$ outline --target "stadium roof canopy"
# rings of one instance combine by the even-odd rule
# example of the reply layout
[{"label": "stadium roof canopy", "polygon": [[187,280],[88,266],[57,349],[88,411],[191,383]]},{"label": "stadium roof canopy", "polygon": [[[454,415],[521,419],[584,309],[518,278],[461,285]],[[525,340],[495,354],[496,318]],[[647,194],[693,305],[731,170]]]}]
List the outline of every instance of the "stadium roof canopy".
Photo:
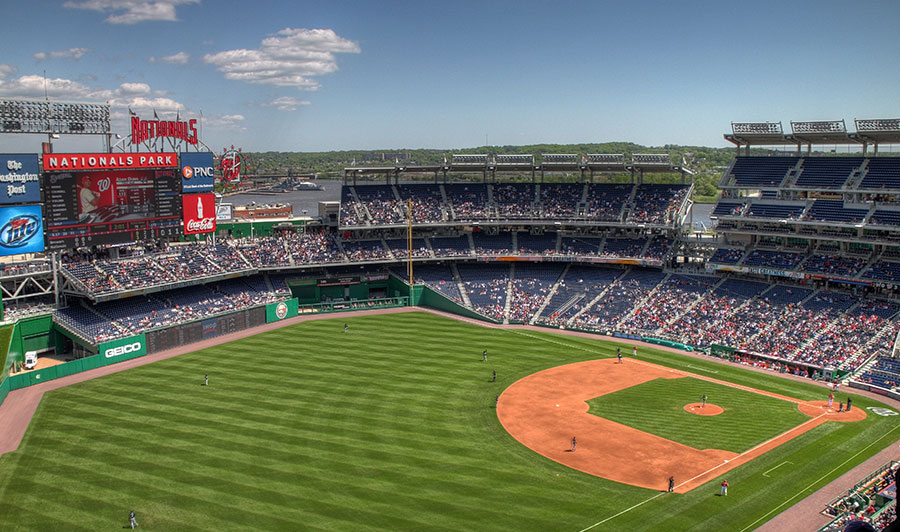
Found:
[{"label": "stadium roof canopy", "polygon": [[855,119],[856,133],[847,131],[845,120],[807,121],[791,121],[791,134],[784,133],[781,122],[732,122],[732,133],[723,136],[738,148],[745,147],[748,151],[751,146],[763,146],[794,145],[799,152],[802,145],[806,145],[809,150],[812,145],[822,145],[833,144],[850,145],[859,144],[863,146],[863,153],[867,151],[868,145],[873,145],[877,154],[878,144],[887,144],[900,143],[900,119]]}]

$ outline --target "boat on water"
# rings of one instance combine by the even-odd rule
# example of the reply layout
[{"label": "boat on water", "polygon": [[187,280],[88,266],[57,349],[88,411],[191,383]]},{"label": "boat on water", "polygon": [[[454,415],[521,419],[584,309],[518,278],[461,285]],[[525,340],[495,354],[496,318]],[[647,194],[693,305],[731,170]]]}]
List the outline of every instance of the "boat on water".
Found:
[{"label": "boat on water", "polygon": [[282,218],[288,218],[293,215],[292,206],[286,203],[264,204],[258,204],[254,202],[249,204],[241,206],[235,206],[233,210],[233,217],[236,219],[259,219]]},{"label": "boat on water", "polygon": [[294,186],[294,190],[299,191],[321,191],[325,188],[316,183],[309,181],[303,181],[298,183]]}]

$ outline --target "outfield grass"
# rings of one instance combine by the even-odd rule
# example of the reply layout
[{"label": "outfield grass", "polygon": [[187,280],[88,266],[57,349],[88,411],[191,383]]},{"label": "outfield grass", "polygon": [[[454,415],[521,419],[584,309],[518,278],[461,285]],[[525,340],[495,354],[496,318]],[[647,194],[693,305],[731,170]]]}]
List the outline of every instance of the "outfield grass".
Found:
[{"label": "outfield grass", "polygon": [[[614,356],[616,343],[542,333],[486,329],[422,313],[410,313],[307,322],[47,393],[19,449],[0,458],[0,530],[109,530],[123,527],[132,508],[144,530],[378,530],[579,531],[655,496],[653,500],[591,530],[741,531],[797,493],[811,492],[900,437],[897,418],[870,417],[861,423],[827,423],[727,474],[732,488],[728,498],[717,497],[717,479],[685,495],[664,494],[582,474],[537,455],[511,438],[497,421],[494,399],[509,384],[537,371],[562,364]],[[668,353],[641,349],[639,358],[801,398],[822,399],[823,388]],[[784,461],[791,462],[766,479],[760,474]],[[878,404],[866,398],[853,397],[859,408]],[[481,362],[481,350],[488,349],[489,362]],[[499,382],[488,382],[495,368]],[[210,387],[200,385],[208,372]]]},{"label": "outfield grass", "polygon": [[[795,403],[694,378],[657,379],[589,400],[590,413],[698,449],[719,449],[741,453],[810,419],[798,410]],[[698,402],[703,394],[709,397],[709,401],[724,409],[723,413],[715,416],[702,416],[685,411],[684,405]]]}]

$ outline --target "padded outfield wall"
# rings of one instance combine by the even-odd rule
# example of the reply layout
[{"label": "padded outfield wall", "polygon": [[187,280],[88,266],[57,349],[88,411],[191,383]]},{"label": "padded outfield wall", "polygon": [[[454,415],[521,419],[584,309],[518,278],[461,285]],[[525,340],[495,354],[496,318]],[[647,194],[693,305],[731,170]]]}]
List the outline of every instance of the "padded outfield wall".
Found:
[{"label": "padded outfield wall", "polygon": [[[18,322],[12,329],[9,353],[0,385],[0,405],[10,391],[89,370],[223,335],[267,324],[267,315],[289,317],[297,315],[297,299],[284,302],[272,303],[222,315],[181,324],[99,344],[90,348],[95,354],[38,370],[8,376],[8,367],[24,356],[24,352],[30,350],[40,351],[63,345],[66,338],[84,346],[84,342],[74,337],[72,333],[55,325],[50,315]],[[287,312],[279,311],[279,307],[287,308]]]}]

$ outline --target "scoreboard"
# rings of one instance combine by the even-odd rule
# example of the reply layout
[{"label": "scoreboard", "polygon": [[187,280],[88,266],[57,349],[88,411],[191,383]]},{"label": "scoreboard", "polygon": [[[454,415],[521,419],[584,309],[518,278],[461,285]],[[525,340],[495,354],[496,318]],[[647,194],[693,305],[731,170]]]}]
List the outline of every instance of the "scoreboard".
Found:
[{"label": "scoreboard", "polygon": [[181,177],[174,168],[160,169],[128,169],[58,172],[44,173],[44,195],[47,250],[54,251],[78,247],[121,243],[181,235]]}]

